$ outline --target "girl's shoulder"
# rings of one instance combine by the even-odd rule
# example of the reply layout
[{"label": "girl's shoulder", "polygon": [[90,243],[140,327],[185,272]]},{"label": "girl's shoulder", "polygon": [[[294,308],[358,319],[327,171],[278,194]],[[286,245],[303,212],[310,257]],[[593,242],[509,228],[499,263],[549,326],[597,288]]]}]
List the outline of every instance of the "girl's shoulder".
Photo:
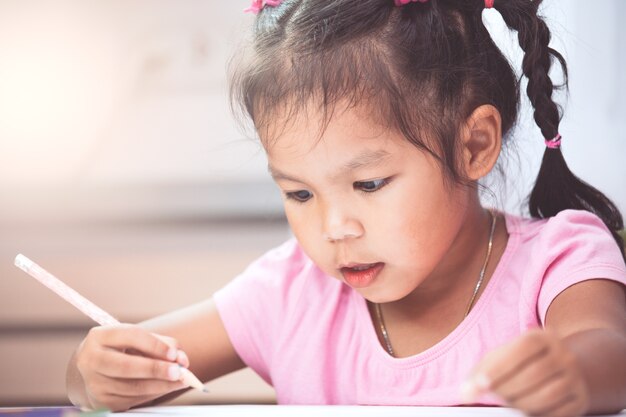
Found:
[{"label": "girl's shoulder", "polygon": [[268,382],[272,384],[271,370],[280,364],[288,346],[308,346],[309,337],[312,333],[321,331],[324,327],[320,317],[328,316],[325,311],[345,305],[348,294],[339,281],[324,274],[305,253],[295,239],[290,239],[281,245],[268,251],[253,262],[240,274],[213,295],[219,315],[232,343],[242,360]]},{"label": "girl's shoulder", "polygon": [[524,262],[535,265],[542,264],[547,268],[553,268],[558,264],[568,265],[572,268],[580,269],[596,265],[607,265],[623,270],[624,262],[620,249],[608,228],[596,214],[583,210],[573,210],[569,209],[560,212],[555,216],[545,219],[527,218],[505,213],[507,229],[509,234],[510,246],[515,246],[514,251],[518,258],[525,258]]},{"label": "girl's shoulder", "polygon": [[618,247],[610,231],[601,219],[595,214],[588,211],[568,209],[562,211],[550,218],[540,219],[523,217],[504,212],[508,234],[519,240],[519,245],[548,245],[557,251],[573,250],[579,247],[594,245],[608,246],[619,251]]},{"label": "girl's shoulder", "polygon": [[507,278],[507,282],[516,281],[519,286],[519,294],[534,311],[536,305],[542,323],[548,307],[554,298],[568,287],[582,281],[600,278],[626,283],[626,266],[620,250],[610,231],[598,216],[590,212],[582,210],[565,210],[548,219],[531,219],[505,213],[509,241],[507,245],[505,260],[499,273]]}]

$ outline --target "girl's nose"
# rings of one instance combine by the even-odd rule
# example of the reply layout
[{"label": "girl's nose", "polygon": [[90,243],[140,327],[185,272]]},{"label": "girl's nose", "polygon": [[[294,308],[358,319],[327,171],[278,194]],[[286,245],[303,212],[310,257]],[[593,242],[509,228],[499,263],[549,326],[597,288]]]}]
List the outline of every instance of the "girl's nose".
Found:
[{"label": "girl's nose", "polygon": [[337,210],[331,210],[326,213],[324,224],[323,234],[324,240],[332,242],[347,239],[352,239],[361,237],[364,233],[364,229],[360,221],[359,221],[353,216],[348,215]]}]

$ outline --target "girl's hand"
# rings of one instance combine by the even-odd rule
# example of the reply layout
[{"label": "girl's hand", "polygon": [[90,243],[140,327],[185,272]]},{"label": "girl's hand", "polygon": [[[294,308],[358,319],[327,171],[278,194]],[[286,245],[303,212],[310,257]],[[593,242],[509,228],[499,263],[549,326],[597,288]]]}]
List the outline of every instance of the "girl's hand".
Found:
[{"label": "girl's hand", "polygon": [[185,353],[178,349],[177,343],[174,339],[154,334],[136,325],[120,324],[120,325],[92,328],[76,352],[76,366],[84,382],[88,398],[93,409],[104,408],[116,411],[123,410],[148,402],[169,393],[187,387],[182,381],[182,367],[189,367],[189,361]]},{"label": "girl's hand", "polygon": [[531,416],[570,417],[579,416],[585,413],[589,407],[590,395],[580,367],[575,357],[554,334],[544,330],[532,330],[513,342],[487,354],[474,370],[463,388],[463,396],[467,403],[479,403],[481,395],[488,394],[501,398],[507,405],[516,408]]}]

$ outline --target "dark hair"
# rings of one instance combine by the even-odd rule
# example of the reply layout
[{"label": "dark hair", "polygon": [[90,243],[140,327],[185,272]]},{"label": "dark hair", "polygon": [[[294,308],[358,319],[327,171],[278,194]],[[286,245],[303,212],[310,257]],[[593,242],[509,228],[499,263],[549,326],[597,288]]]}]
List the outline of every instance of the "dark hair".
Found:
[{"label": "dark hair", "polygon": [[[510,64],[493,41],[482,20],[484,0],[432,0],[396,7],[393,0],[285,0],[277,7],[265,6],[255,21],[252,45],[247,62],[237,62],[231,80],[231,99],[234,107],[249,115],[258,130],[266,128],[277,111],[287,115],[286,120],[309,106],[319,106],[327,123],[338,105],[366,107],[375,120],[399,132],[416,146],[428,152],[438,160],[449,183],[472,185],[459,168],[457,134],[461,125],[478,106],[488,104],[498,109],[502,120],[503,146],[507,145],[518,115],[520,82]],[[561,54],[549,47],[550,31],[538,12],[541,0],[496,0],[495,6],[510,29],[516,30],[524,54],[522,70],[528,81],[526,90],[534,109],[534,118],[544,137],[550,139],[558,135],[561,110],[552,99],[553,89],[567,86],[567,66]],[[582,209],[595,213],[604,221],[616,240],[625,259],[623,240],[616,232],[624,227],[622,215],[614,204],[599,191],[579,179],[568,169],[560,149],[546,149],[538,176],[529,198],[529,211],[534,218],[550,217],[565,209]],[[548,73],[554,60],[560,64],[564,78],[563,86],[554,86]]]}]

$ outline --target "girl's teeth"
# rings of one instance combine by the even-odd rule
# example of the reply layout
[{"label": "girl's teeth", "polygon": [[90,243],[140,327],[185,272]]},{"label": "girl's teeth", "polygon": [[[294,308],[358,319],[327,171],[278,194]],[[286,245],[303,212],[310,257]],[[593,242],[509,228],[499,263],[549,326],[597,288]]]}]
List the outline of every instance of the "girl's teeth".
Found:
[{"label": "girl's teeth", "polygon": [[369,269],[371,265],[363,265],[361,266],[357,266],[350,269],[352,269],[357,271],[361,271],[367,269]]}]

